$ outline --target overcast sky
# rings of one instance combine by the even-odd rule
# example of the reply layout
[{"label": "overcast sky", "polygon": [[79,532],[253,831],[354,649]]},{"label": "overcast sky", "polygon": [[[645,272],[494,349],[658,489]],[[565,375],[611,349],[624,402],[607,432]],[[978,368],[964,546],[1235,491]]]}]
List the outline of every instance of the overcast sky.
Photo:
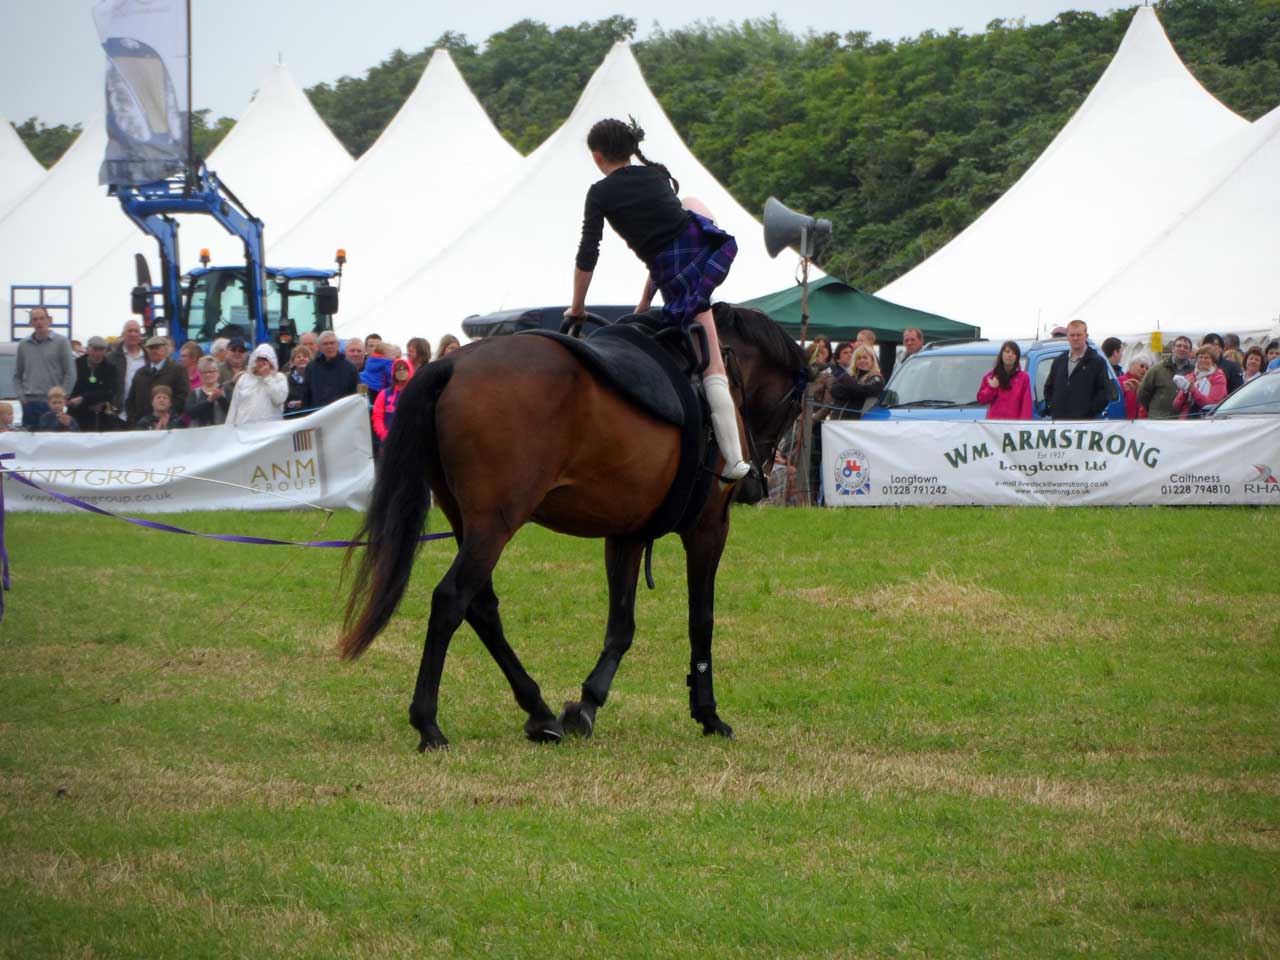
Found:
[{"label": "overcast sky", "polygon": [[[976,33],[994,18],[1023,18],[1032,23],[1049,21],[1065,8],[1106,12],[1119,4],[1055,0],[792,0],[783,5],[774,0],[655,0],[622,8],[609,0],[516,3],[511,0],[473,0],[461,3],[424,0],[194,0],[195,106],[212,108],[215,116],[240,116],[262,78],[280,55],[302,86],[362,73],[397,48],[416,52],[450,29],[477,43],[522,18],[534,18],[555,26],[598,20],[614,14],[628,15],[638,22],[637,40],[645,38],[655,22],[668,30],[701,19],[727,23],[784,10],[779,17],[793,32],[869,30],[874,37],[894,40],[930,29],[943,32],[953,27]],[[93,0],[0,0],[0,115],[17,123],[33,115],[47,123],[81,123],[100,108],[102,101],[102,56],[90,16]]]}]

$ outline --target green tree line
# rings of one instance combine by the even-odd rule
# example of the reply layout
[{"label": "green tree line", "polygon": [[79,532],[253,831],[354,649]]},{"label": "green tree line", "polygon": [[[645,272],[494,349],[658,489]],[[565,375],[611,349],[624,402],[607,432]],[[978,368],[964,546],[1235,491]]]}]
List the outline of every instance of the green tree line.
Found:
[{"label": "green tree line", "polygon": [[[758,211],[771,193],[795,209],[833,219],[836,237],[822,259],[825,270],[874,291],[922,260],[966,227],[1021,176],[1081,104],[1115,53],[1134,13],[1132,6],[1106,15],[1066,11],[1047,24],[995,19],[982,33],[930,32],[897,41],[875,40],[865,31],[795,33],[775,18],[654,30],[633,48],[650,87],[689,147],[746,209]],[[535,20],[523,20],[477,44],[452,31],[415,53],[398,50],[362,75],[319,84],[307,91],[318,112],[355,157],[370,147],[413,89],[434,49],[446,48],[498,129],[518,149],[528,154],[566,119],[583,88],[614,42],[635,37],[636,21],[619,16],[555,29]],[[1226,105],[1251,121],[1280,104],[1280,0],[1163,0],[1157,13],[1176,50],[1196,78]],[[50,163],[74,137],[75,129],[44,127],[33,118],[17,128],[42,163]],[[197,145],[206,156],[232,123],[200,112]]]}]

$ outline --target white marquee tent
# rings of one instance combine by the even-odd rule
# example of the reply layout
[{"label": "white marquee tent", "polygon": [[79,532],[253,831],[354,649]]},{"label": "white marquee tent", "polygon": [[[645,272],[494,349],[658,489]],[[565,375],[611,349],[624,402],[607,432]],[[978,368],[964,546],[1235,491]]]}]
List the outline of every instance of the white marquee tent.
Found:
[{"label": "white marquee tent", "polygon": [[1219,160],[1227,172],[1191,207],[1181,212],[1173,223],[1072,312],[1083,319],[1131,334],[1124,339],[1144,342],[1151,331],[1198,334],[1210,331],[1239,333],[1245,340],[1268,338],[1280,318],[1280,106],[1222,145]]},{"label": "white marquee tent", "polygon": [[[9,297],[11,284],[69,284],[134,231],[134,227],[120,211],[117,200],[106,196],[106,188],[98,185],[98,173],[107,141],[104,117],[100,112],[85,128],[59,160],[42,179],[0,222],[0,307],[6,320],[9,316]],[[78,321],[82,304],[78,296],[73,303],[76,321],[73,331],[77,337],[101,331],[82,328]],[[127,292],[132,279],[125,278],[121,303],[127,308]],[[118,332],[120,316],[117,311],[113,332]]]},{"label": "white marquee tent", "polygon": [[0,220],[28,193],[33,190],[44,176],[45,170],[31,154],[12,126],[4,117],[0,115]]},{"label": "white marquee tent", "polygon": [[[680,182],[682,195],[698,197],[738,241],[739,255],[720,293],[724,299],[746,299],[776,290],[793,282],[796,259],[787,253],[772,261],[765,252],[760,224],[740,207],[685,146],[647,86],[631,51],[624,43],[615,46],[586,87],[568,121],[523,162],[519,175],[488,209],[476,208],[476,217],[445,249],[381,302],[374,312],[376,331],[399,343],[414,335],[434,339],[444,332],[460,333],[461,321],[469,315],[519,307],[567,304],[571,296],[573,269],[586,190],[600,176],[586,148],[586,132],[600,118],[634,116],[647,133],[643,148],[646,155],[667,165]],[[639,298],[645,274],[644,266],[607,226],[588,303],[631,304]],[[339,331],[345,334],[366,333],[366,325],[339,317]]]},{"label": "white marquee tent", "polygon": [[[1039,335],[1072,318],[1071,311],[1164,229],[1171,219],[1195,203],[1221,175],[1221,155],[1212,148],[1247,127],[1247,122],[1227,109],[1200,86],[1179,59],[1150,7],[1139,7],[1119,49],[1093,90],[1065,127],[1020,180],[967,229],[917,267],[877,293],[888,300],[980,326],[984,336],[994,339]],[[1120,319],[1099,317],[1094,331],[1105,337]]]},{"label": "white marquee tent", "polygon": [[[272,237],[281,235],[339,183],[352,169],[354,162],[317,113],[286,67],[274,66],[242,116],[206,161],[253,215],[263,220],[267,262],[273,266],[330,266],[335,248],[317,246],[308,250],[298,263],[283,263],[273,256]],[[129,292],[134,283],[134,253],[142,252],[150,262],[153,280],[159,280],[157,243],[135,228],[112,199],[110,206],[113,217],[125,226],[125,236],[111,246],[100,249],[94,262],[74,279],[76,336],[117,334],[128,314]],[[213,264],[242,264],[244,259],[242,244],[208,216],[180,216],[179,251],[183,270],[198,266],[199,250],[209,248]]]},{"label": "white marquee tent", "polygon": [[281,265],[311,262],[317,249],[345,248],[351,264],[343,281],[339,320],[356,320],[377,330],[381,317],[368,315],[370,309],[452,239],[512,178],[523,158],[502,138],[466,84],[446,50],[435,51],[415,89],[388,126],[336,189],[324,196],[293,228],[270,245],[270,263]]}]

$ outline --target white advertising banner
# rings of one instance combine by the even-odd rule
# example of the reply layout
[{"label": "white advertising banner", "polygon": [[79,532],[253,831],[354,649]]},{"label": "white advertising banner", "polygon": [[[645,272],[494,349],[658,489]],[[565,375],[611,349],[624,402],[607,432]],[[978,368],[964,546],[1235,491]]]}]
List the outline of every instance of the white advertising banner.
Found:
[{"label": "white advertising banner", "polygon": [[824,502],[832,506],[927,505],[1137,505],[1280,504],[1280,417],[1259,416],[1215,421],[957,421],[826,422],[822,424]]},{"label": "white advertising banner", "polygon": [[[73,497],[114,513],[168,513],[192,510],[268,510],[311,506],[365,509],[374,474],[368,411],[365,398],[353,395],[305,417],[161,432],[77,433],[0,433],[0,453],[15,453],[14,459],[0,461],[5,470],[18,472],[42,488]],[[6,511],[73,511],[72,507],[9,477],[3,483]]]}]

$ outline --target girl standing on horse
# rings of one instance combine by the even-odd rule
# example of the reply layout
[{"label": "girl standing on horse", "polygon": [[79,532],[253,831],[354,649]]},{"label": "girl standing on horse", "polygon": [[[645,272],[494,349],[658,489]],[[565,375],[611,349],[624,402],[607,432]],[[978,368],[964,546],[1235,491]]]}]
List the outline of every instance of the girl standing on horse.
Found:
[{"label": "girl standing on horse", "polygon": [[[743,459],[736,412],[729,389],[710,305],[711,294],[725,279],[738,249],[734,238],[716,225],[705,207],[691,198],[684,206],[677,195],[678,184],[664,165],[648,160],[639,149],[645,133],[635,124],[607,118],[592,126],[586,144],[604,178],[591,186],[586,197],[581,241],[577,254],[571,306],[564,312],[567,318],[582,317],[606,219],[649,269],[637,313],[648,311],[655,288],[663,293],[662,322],[688,329],[691,322],[700,324],[706,334],[709,356],[703,383],[716,440],[726,464],[724,479],[739,480],[750,471],[750,463]],[[643,165],[631,164],[633,154]]]}]

